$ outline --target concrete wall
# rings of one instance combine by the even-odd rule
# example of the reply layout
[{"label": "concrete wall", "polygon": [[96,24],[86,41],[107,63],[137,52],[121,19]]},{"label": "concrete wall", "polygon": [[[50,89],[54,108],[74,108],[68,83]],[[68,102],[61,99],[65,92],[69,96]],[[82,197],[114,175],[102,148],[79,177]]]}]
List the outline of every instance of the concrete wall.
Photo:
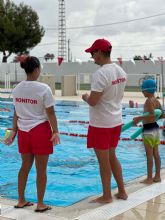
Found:
[{"label": "concrete wall", "polygon": [[62,85],[61,88],[62,92],[62,96],[73,96],[77,95],[77,77],[74,75],[63,75],[62,78],[62,83],[61,81]]},{"label": "concrete wall", "polygon": [[53,75],[40,75],[39,80],[38,78],[39,81],[44,83],[48,85],[49,85],[50,89],[51,87],[52,94],[55,94],[55,76]]},{"label": "concrete wall", "polygon": [[[91,74],[94,72],[100,67],[92,62],[88,62],[76,63],[78,62],[67,63],[63,62],[59,67],[57,63],[43,63],[43,65],[42,74],[49,75],[54,75],[55,77],[55,81],[57,82],[61,82],[61,77],[64,75],[80,75],[79,79],[81,83],[88,83],[89,80],[90,82]],[[145,61],[145,63],[142,61],[135,61],[135,64],[130,61],[126,61],[122,63],[122,68],[127,72],[128,76],[128,81],[127,85],[130,86],[138,86],[139,84],[139,80],[142,76],[143,75],[139,75],[144,73],[155,74],[162,74],[162,67],[160,62],[159,61],[155,61],[155,65],[153,62],[149,61]],[[4,81],[6,72],[10,74],[10,78],[12,82],[18,81],[18,82],[23,80],[26,78],[26,74],[25,74],[23,69],[20,68],[19,63],[12,63],[6,64],[2,63],[4,64],[0,64],[0,82]],[[163,68],[165,64],[165,60],[163,63]],[[164,76],[165,71],[164,69],[163,74]],[[164,85],[165,83],[165,78],[163,84]]]}]

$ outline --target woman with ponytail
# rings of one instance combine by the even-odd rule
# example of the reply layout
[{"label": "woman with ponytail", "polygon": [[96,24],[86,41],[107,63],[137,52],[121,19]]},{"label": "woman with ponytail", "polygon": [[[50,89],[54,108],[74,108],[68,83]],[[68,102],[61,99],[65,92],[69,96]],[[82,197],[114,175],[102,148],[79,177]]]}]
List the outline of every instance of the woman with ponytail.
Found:
[{"label": "woman with ponytail", "polygon": [[22,208],[33,205],[33,204],[25,199],[25,189],[27,181],[28,175],[35,160],[35,167],[36,165],[37,176],[36,180],[38,201],[37,205],[36,212],[43,212],[51,209],[51,207],[44,204],[43,201],[46,186],[47,178],[47,165],[49,154],[53,154],[53,145],[59,144],[60,142],[56,117],[54,110],[54,99],[51,90],[48,85],[37,81],[41,71],[41,67],[38,58],[31,56],[22,58],[20,63],[21,67],[25,70],[26,76],[26,80],[21,82],[14,88],[13,93],[14,112],[13,123],[13,129],[9,137],[4,141],[8,146],[12,143],[17,133],[18,135],[18,148],[21,155],[22,161],[22,165],[19,172],[18,177],[18,203],[14,208]]}]

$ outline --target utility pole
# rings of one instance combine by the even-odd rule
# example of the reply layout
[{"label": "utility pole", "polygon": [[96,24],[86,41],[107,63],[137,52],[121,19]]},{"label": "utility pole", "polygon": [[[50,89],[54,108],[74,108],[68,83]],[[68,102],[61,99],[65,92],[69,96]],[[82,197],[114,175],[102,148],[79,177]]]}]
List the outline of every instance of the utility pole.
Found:
[{"label": "utility pole", "polygon": [[66,26],[65,9],[65,0],[59,0],[59,10],[58,14],[59,12],[58,21],[58,56],[59,58],[63,58],[64,61],[66,61]]},{"label": "utility pole", "polygon": [[164,90],[164,72],[163,61],[163,57],[160,58],[161,66],[161,70],[162,82],[162,86],[163,100],[163,109],[164,107],[164,99],[165,95]]},{"label": "utility pole", "polygon": [[70,39],[68,39],[68,62],[71,62],[70,55]]}]

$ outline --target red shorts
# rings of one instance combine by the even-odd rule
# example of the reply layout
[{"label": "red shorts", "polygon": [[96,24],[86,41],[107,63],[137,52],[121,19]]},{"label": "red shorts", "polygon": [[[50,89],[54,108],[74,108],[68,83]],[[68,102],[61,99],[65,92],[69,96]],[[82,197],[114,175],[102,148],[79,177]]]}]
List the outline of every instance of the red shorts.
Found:
[{"label": "red shorts", "polygon": [[48,121],[45,122],[40,124],[33,128],[28,132],[20,130],[18,130],[18,144],[19,152],[22,154],[31,154],[29,153],[43,155],[52,154],[53,152],[53,142],[50,141],[51,137],[52,137],[52,133],[50,125]]},{"label": "red shorts", "polygon": [[106,150],[112,148],[116,148],[120,137],[121,131],[121,129],[122,125],[119,125],[119,126],[111,128],[100,128],[91,126],[90,125],[88,129],[87,142],[87,148],[94,148],[102,150]]}]

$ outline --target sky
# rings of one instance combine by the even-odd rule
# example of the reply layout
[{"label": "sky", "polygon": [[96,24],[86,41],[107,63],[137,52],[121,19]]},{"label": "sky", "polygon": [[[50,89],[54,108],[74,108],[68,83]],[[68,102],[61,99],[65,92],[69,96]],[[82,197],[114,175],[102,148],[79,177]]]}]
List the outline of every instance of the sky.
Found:
[{"label": "sky", "polygon": [[[65,0],[66,22],[66,33],[67,43],[70,39],[70,49],[73,61],[87,61],[91,59],[89,54],[83,51],[90,46],[97,38],[104,38],[110,41],[112,45],[112,59],[115,61],[118,57],[122,57],[123,60],[130,60],[136,55],[140,55],[140,56],[152,54],[155,60],[159,57],[163,57],[165,60],[165,4],[164,0],[110,0]],[[13,0],[14,4],[19,4],[21,2],[32,7],[37,13],[39,17],[39,24],[45,28],[45,34],[40,43],[36,47],[31,50],[30,54],[39,57],[43,57],[47,53],[53,53],[55,56],[55,62],[58,56],[58,8],[59,0]],[[68,29],[75,27],[81,27],[76,29]],[[89,26],[96,26],[94,27],[87,27]]]}]

